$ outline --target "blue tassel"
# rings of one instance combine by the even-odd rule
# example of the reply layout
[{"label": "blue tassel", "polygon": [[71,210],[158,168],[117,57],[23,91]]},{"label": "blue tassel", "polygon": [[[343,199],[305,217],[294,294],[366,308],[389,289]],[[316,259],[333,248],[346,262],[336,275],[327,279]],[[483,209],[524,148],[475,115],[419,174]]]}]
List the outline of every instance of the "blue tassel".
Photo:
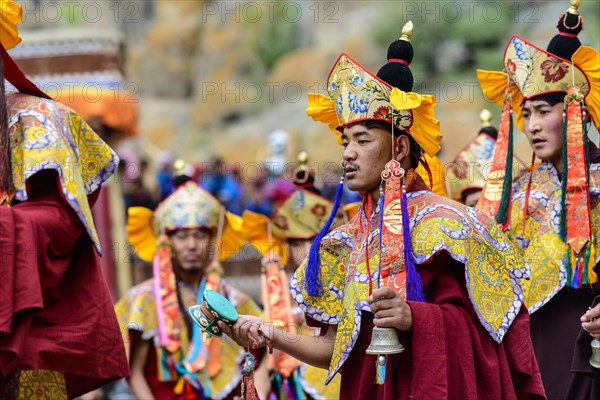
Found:
[{"label": "blue tassel", "polygon": [[342,176],[339,183],[336,191],[336,195],[332,211],[326,223],[316,237],[311,245],[308,257],[308,265],[305,278],[306,278],[306,287],[307,293],[311,296],[319,296],[322,292],[322,286],[320,276],[320,245],[323,238],[328,232],[336,216],[341,200],[343,190],[344,176]]},{"label": "blue tassel", "polygon": [[[380,251],[383,251],[383,243],[382,239],[383,237],[383,220],[385,200],[385,194],[381,184],[380,183],[379,193],[380,191],[379,204],[378,206],[380,214],[379,217],[380,217],[379,222],[379,245]],[[382,255],[381,253],[379,258],[378,279],[378,283],[377,287],[380,288],[381,286],[381,265]]]},{"label": "blue tassel", "polygon": [[576,257],[575,263],[575,267],[573,273],[571,282],[570,286],[576,289],[580,287],[578,280],[579,272],[579,268],[580,258],[578,254]]},{"label": "blue tassel", "polygon": [[378,355],[376,362],[376,376],[375,383],[379,385],[383,385],[385,380],[386,372],[386,356],[384,355]]},{"label": "blue tassel", "polygon": [[426,301],[424,296],[421,277],[416,270],[413,254],[410,231],[409,209],[408,209],[406,188],[403,183],[402,192],[402,218],[403,234],[404,250],[406,269],[406,292],[407,300],[413,301],[424,302]]}]

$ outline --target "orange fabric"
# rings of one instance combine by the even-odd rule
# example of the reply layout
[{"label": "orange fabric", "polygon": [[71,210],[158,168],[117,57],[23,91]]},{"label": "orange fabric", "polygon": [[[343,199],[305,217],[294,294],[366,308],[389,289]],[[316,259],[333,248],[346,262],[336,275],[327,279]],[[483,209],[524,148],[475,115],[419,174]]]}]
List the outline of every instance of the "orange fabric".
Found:
[{"label": "orange fabric", "polygon": [[[297,334],[295,326],[293,322],[291,311],[291,305],[289,288],[286,275],[277,257],[273,258],[267,255],[263,261],[262,284],[265,319],[293,335]],[[298,365],[298,361],[292,357],[280,351],[275,351],[273,355],[273,363],[275,368],[284,378],[288,378]]]},{"label": "orange fabric", "polygon": [[584,140],[581,103],[583,96],[578,87],[571,87],[568,92],[566,100],[567,111],[567,175],[566,182],[567,242],[576,254],[580,253],[591,236],[591,223],[586,155]]},{"label": "orange fabric", "polygon": [[406,301],[406,269],[405,269],[389,277],[390,269],[385,269],[381,271],[381,274],[383,285],[391,288],[395,291],[399,292]]},{"label": "orange fabric", "polygon": [[206,344],[208,348],[208,360],[206,366],[206,370],[208,374],[211,378],[216,376],[221,370],[222,366],[221,354],[220,341],[212,338],[208,340]]},{"label": "orange fabric", "polygon": [[161,345],[165,347],[171,354],[175,352],[181,347],[179,327],[177,323],[179,316],[179,309],[176,291],[176,280],[172,264],[171,247],[167,244],[168,238],[162,235],[159,239],[161,243],[156,252],[156,259],[155,263],[158,262],[158,269],[153,272],[158,275],[158,283],[160,292],[156,293],[157,297],[157,307],[159,322],[159,331],[162,324],[163,328],[160,334]]},{"label": "orange fabric", "polygon": [[404,254],[403,230],[402,221],[402,212],[407,212],[402,207],[401,201],[402,191],[402,181],[404,178],[407,187],[414,175],[414,170],[409,170],[404,176],[404,171],[399,162],[395,160],[391,160],[386,165],[385,169],[382,173],[382,178],[385,182],[385,194],[383,212],[383,223],[381,229],[382,235],[381,239],[382,243],[380,267],[381,284],[392,288],[400,294],[406,300],[406,264]]},{"label": "orange fabric", "polygon": [[[206,370],[210,378],[214,377],[222,370],[222,365],[220,341],[218,338],[212,337],[206,339],[205,344],[208,350],[208,358],[206,361]],[[221,286],[220,274],[216,273],[212,273],[207,276],[206,290],[212,290],[217,291]]]},{"label": "orange fabric", "polygon": [[503,111],[494,153],[492,165],[481,195],[480,199],[476,207],[491,216],[495,216],[497,214],[501,201],[505,175],[506,171],[505,168],[508,150],[508,138],[510,126],[511,110],[510,102],[506,102]]},{"label": "orange fabric", "polygon": [[131,93],[124,91],[116,91],[112,89],[102,87],[96,91],[91,89],[89,93],[74,91],[75,92],[63,91],[51,94],[55,100],[70,107],[78,113],[84,120],[89,121],[94,118],[100,118],[105,125],[111,128],[122,132],[128,137],[136,136],[138,132],[137,128],[138,118],[138,99]]}]

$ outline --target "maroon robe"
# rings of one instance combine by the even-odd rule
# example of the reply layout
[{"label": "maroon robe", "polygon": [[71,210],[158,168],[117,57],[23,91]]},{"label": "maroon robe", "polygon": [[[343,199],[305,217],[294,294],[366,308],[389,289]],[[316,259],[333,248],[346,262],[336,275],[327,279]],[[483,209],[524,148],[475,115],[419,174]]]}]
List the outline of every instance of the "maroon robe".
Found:
[{"label": "maroon robe", "polygon": [[92,242],[75,212],[64,200],[56,185],[56,174],[44,171],[28,179],[29,200],[15,205],[11,208],[0,207],[0,276],[2,280],[0,287],[0,379],[23,370],[46,369],[64,373],[69,398],[78,396],[129,374],[129,370],[122,338],[109,292],[99,264],[99,259]]},{"label": "maroon robe", "polygon": [[565,396],[571,375],[571,363],[575,348],[575,343],[581,329],[580,317],[587,310],[593,299],[592,289],[587,285],[580,289],[563,288],[544,306],[531,315],[531,336],[537,361],[539,366],[548,400],[557,400],[570,399]]},{"label": "maroon robe", "polygon": [[429,263],[417,266],[426,290],[427,303],[408,302],[412,311],[413,329],[411,333],[399,333],[399,338],[405,349],[404,353],[388,356],[385,385],[375,385],[376,356],[364,353],[370,343],[373,324],[371,313],[363,312],[360,336],[341,369],[341,399],[373,399],[384,400],[417,399],[489,399],[544,399],[545,395],[529,335],[529,315],[524,307],[514,321],[501,344],[497,344],[480,323],[472,306],[466,289],[463,265],[451,259],[445,252],[437,254]]},{"label": "maroon robe", "polygon": [[[592,367],[589,361],[592,355],[591,346],[592,338],[589,333],[581,329],[575,345],[571,367],[571,378],[565,396],[566,399],[573,400],[581,400],[600,399],[600,369]],[[592,304],[593,307],[600,303],[600,296],[597,296]]]}]

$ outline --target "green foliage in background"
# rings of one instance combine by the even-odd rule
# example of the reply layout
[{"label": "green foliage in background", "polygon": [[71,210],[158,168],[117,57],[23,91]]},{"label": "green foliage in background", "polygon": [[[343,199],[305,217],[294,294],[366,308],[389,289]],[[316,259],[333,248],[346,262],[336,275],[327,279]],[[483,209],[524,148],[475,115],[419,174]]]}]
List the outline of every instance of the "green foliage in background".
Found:
[{"label": "green foliage in background", "polygon": [[[251,45],[254,51],[254,53],[268,71],[274,66],[281,57],[299,47],[299,33],[298,24],[286,21],[282,12],[277,12],[273,14],[273,22],[261,24],[256,39]],[[279,0],[268,4],[276,10],[282,10],[289,1],[285,0]]]},{"label": "green foliage in background", "polygon": [[[410,18],[414,25],[414,34],[412,39],[415,55],[411,68],[417,81],[442,79],[448,76],[460,75],[465,71],[472,71],[476,68],[489,69],[502,69],[501,56],[499,49],[510,34],[511,23],[515,18],[516,7],[514,2],[478,1],[471,10],[463,6],[458,8],[449,2],[415,1],[410,15],[401,15],[408,9],[399,3],[380,12],[374,25],[373,38],[378,45],[385,49],[393,39],[398,37],[405,22]],[[453,54],[452,49],[456,47],[464,54]],[[453,3],[459,6],[463,3]]]}]

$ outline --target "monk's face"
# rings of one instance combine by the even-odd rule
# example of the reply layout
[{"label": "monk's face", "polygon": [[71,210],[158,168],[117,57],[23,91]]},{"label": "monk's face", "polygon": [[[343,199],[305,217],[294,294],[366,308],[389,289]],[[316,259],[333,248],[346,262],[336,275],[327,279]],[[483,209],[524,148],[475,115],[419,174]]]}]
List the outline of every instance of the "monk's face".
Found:
[{"label": "monk's face", "polygon": [[392,136],[390,132],[380,127],[372,127],[368,128],[362,124],[355,124],[348,127],[344,128],[342,135],[342,144],[344,148],[342,155],[342,165],[345,171],[345,179],[348,189],[362,193],[370,192],[377,189],[381,181],[381,174],[386,164],[391,158]]},{"label": "monk's face", "polygon": [[212,248],[213,240],[210,230],[193,228],[194,229],[181,229],[174,232],[170,235],[174,256],[178,264],[183,272],[192,273],[202,272],[209,263]]},{"label": "monk's face", "polygon": [[524,132],[536,156],[542,160],[551,162],[558,168],[562,165],[561,161],[562,153],[562,116],[564,104],[562,102],[552,106],[545,100],[528,100],[523,104]]}]

